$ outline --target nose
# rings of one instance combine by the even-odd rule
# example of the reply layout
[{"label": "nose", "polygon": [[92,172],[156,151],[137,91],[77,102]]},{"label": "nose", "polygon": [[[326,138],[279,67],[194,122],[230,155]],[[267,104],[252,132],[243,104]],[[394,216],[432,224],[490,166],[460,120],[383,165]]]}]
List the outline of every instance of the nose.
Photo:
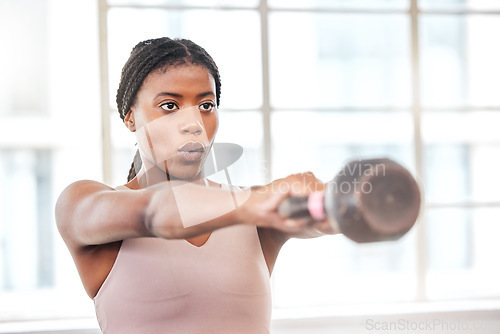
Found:
[{"label": "nose", "polygon": [[203,133],[203,128],[199,121],[195,121],[197,122],[192,122],[188,124],[184,124],[181,128],[180,130],[182,134],[190,134],[199,135]]},{"label": "nose", "polygon": [[204,127],[202,123],[201,117],[194,112],[191,112],[191,110],[185,110],[185,113],[183,121],[180,126],[180,132],[183,134],[188,134],[201,135],[204,131]]}]

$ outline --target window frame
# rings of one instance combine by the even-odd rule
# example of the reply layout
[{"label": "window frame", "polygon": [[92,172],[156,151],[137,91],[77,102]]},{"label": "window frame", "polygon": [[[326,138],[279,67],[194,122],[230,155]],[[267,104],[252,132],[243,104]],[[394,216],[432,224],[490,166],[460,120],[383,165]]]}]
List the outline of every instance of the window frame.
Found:
[{"label": "window frame", "polygon": [[[220,6],[161,5],[151,6],[127,5],[120,6],[108,4],[106,0],[98,0],[97,4],[100,78],[100,99],[101,143],[102,179],[104,183],[111,184],[113,177],[112,155],[113,149],[110,114],[117,112],[109,106],[109,95],[107,17],[108,9],[118,7],[128,7],[185,10],[207,9],[253,11],[257,12],[260,18],[261,61],[262,67],[262,104],[258,111],[262,114],[263,153],[262,160],[265,164],[262,170],[266,181],[272,181],[271,171],[273,162],[271,120],[272,112],[284,110],[271,105],[269,50],[269,15],[274,12],[315,12],[379,14],[383,13],[406,14],[411,20],[410,36],[412,91],[411,113],[413,118],[414,146],[413,151],[415,163],[414,167],[416,179],[420,182],[424,177],[424,171],[422,127],[422,115],[424,111],[445,111],[450,108],[422,107],[421,84],[419,20],[422,15],[500,15],[500,10],[446,9],[420,9],[417,0],[410,0],[408,9],[342,8],[274,8],[269,5],[267,0],[260,0],[257,6],[244,7]],[[64,134],[51,119],[41,120],[45,127],[41,127],[37,116],[6,121],[3,126],[7,129],[0,136],[0,149],[9,148],[54,148],[59,146],[58,133]],[[465,209],[484,208],[500,208],[500,202],[473,202],[439,203],[426,202],[415,229],[416,234],[417,260],[417,280],[415,304],[428,301],[427,286],[429,267],[427,256],[427,233],[425,213],[426,209],[455,208]],[[23,128],[16,124],[25,121],[38,124],[38,131],[34,133],[24,130],[27,137],[43,138],[43,141],[17,143],[12,141],[14,129]],[[500,112],[500,106],[458,106],[452,109],[461,112],[480,110]],[[310,110],[319,112],[340,111],[358,111],[358,108],[313,108]],[[37,303],[47,296],[45,292],[36,293]],[[286,318],[290,314],[283,310],[276,318]],[[343,313],[337,307],[331,307],[332,314]],[[393,309],[387,313],[397,313],[399,306],[395,304]],[[32,319],[32,314],[27,314],[24,318]],[[373,111],[380,111],[380,108],[372,108]],[[95,323],[91,320],[90,328]],[[226,111],[239,111],[226,109]],[[47,132],[52,135],[47,137]],[[479,309],[478,305],[473,303]]]},{"label": "window frame", "polygon": [[[269,182],[273,179],[271,174],[273,161],[271,123],[272,112],[284,110],[272,106],[270,97],[269,30],[269,15],[274,12],[350,13],[377,14],[406,14],[410,19],[410,30],[411,79],[411,104],[410,108],[413,119],[413,147],[415,177],[421,185],[424,178],[424,172],[422,126],[421,121],[423,110],[443,110],[447,108],[423,107],[421,92],[421,72],[419,22],[421,15],[473,15],[477,14],[492,15],[500,15],[500,10],[448,9],[419,9],[419,0],[409,0],[409,7],[398,9],[385,9],[346,7],[336,8],[332,7],[300,8],[291,7],[287,8],[274,8],[269,5],[267,0],[259,0],[259,4],[254,7],[167,5],[109,5],[106,0],[99,0],[99,29],[101,76],[101,99],[103,134],[103,167],[104,183],[112,180],[112,167],[111,154],[112,148],[109,116],[112,111],[108,103],[109,99],[108,82],[107,13],[110,8],[122,7],[131,8],[154,8],[164,10],[174,9],[179,10],[207,9],[228,10],[242,10],[257,11],[260,18],[261,57],[262,71],[262,105],[258,110],[262,115],[263,145],[264,179]],[[415,302],[428,301],[427,288],[428,267],[426,239],[427,230],[425,212],[427,208],[467,208],[500,207],[500,203],[495,203],[473,202],[475,203],[424,203],[416,228],[417,266],[417,281]],[[355,111],[359,110],[368,111],[378,111],[382,108],[308,108],[312,111],[326,112],[331,111]],[[500,111],[500,106],[483,106],[479,107],[461,106],[458,111],[481,110]],[[383,110],[391,110],[390,107]]]}]

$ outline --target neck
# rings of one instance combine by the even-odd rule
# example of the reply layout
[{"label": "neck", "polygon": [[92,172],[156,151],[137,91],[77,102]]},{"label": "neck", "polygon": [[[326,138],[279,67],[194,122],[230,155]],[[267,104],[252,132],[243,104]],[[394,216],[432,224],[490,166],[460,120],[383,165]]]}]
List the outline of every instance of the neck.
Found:
[{"label": "neck", "polygon": [[158,166],[146,163],[143,163],[142,167],[138,173],[136,177],[137,183],[139,188],[145,188],[150,187],[159,183],[175,180],[179,182],[186,182],[203,185],[206,185],[206,181],[203,170],[195,177],[188,179],[180,179],[167,173],[164,169],[158,167]]}]

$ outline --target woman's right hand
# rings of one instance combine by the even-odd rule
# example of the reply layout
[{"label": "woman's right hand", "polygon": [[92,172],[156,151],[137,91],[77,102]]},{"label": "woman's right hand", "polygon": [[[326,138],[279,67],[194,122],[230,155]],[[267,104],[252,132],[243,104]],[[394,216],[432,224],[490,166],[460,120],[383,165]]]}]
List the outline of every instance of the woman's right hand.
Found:
[{"label": "woman's right hand", "polygon": [[311,187],[311,183],[323,184],[317,180],[312,173],[301,173],[291,175],[285,178],[278,179],[267,185],[263,186],[256,186],[251,188],[251,193],[247,200],[236,210],[236,215],[239,222],[246,224],[250,224],[266,228],[273,228],[288,233],[295,233],[300,232],[308,228],[312,223],[311,219],[296,219],[284,218],[278,214],[278,209],[279,205],[286,197],[290,196],[307,195],[310,191]]}]

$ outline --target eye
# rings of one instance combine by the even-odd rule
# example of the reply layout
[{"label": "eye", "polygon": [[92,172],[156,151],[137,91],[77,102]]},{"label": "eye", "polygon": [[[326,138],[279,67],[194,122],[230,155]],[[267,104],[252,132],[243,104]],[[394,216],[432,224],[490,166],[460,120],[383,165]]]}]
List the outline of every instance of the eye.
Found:
[{"label": "eye", "polygon": [[206,102],[204,103],[203,103],[199,106],[200,110],[206,112],[210,112],[215,108],[215,104],[211,102]]},{"label": "eye", "polygon": [[174,102],[168,102],[161,105],[159,106],[163,109],[167,111],[173,111],[179,108],[178,107]]}]

